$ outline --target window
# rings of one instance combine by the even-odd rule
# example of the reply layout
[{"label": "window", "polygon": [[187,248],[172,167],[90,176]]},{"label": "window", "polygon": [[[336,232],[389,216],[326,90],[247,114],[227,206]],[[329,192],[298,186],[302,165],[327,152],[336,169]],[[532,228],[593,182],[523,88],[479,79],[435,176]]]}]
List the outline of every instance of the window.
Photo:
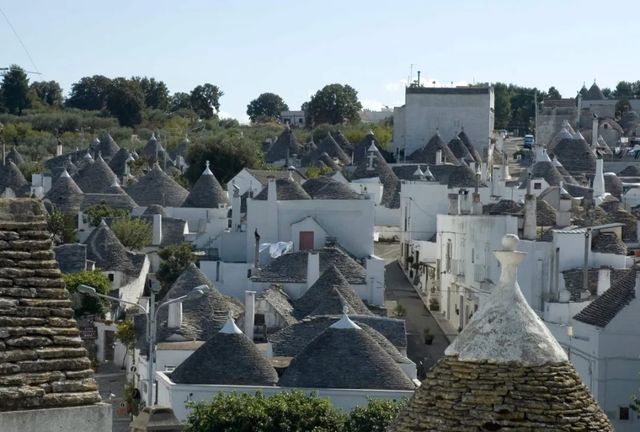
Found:
[{"label": "window", "polygon": [[629,408],[628,406],[626,407],[619,407],[619,419],[622,420],[630,420],[630,415]]},{"label": "window", "polygon": [[450,239],[447,240],[446,253],[446,271],[450,273],[451,272],[452,262],[452,243]]},{"label": "window", "polygon": [[114,282],[114,274],[112,273],[110,273],[107,275],[110,282]]},{"label": "window", "polygon": [[258,326],[262,326],[265,325],[265,315],[263,314],[255,314],[254,319],[254,325]]},{"label": "window", "polygon": [[301,231],[299,234],[299,250],[312,250],[314,247],[314,232],[312,231]]},{"label": "window", "polygon": [[535,182],[534,185],[534,189],[537,190],[541,190],[542,188],[542,184],[539,182]]}]

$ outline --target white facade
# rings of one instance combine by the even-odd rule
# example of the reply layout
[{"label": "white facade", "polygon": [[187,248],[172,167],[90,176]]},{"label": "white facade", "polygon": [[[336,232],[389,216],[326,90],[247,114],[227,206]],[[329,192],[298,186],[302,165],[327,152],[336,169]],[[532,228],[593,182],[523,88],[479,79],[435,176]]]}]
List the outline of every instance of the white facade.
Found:
[{"label": "white facade", "polygon": [[457,87],[450,88],[406,87],[405,105],[394,109],[394,123],[392,151],[403,151],[407,157],[416,150],[424,146],[438,129],[445,142],[451,139],[463,129],[472,143],[480,152],[489,145],[490,138],[493,134],[494,122],[494,92],[492,87],[486,88]]}]

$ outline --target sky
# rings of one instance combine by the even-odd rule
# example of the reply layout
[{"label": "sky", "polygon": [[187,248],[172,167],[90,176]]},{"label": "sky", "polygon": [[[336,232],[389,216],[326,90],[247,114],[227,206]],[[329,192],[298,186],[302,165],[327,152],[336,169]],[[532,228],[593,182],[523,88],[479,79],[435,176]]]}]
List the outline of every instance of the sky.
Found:
[{"label": "sky", "polygon": [[267,0],[174,0],[100,1],[0,0],[0,7],[24,44],[26,51],[0,13],[0,67],[17,64],[30,71],[40,71],[43,75],[30,75],[31,80],[58,80],[66,93],[81,77],[99,74],[111,77],[149,76],[166,82],[171,92],[188,91],[205,81],[222,88],[221,115],[247,121],[246,105],[264,91],[280,94],[291,109],[298,109],[313,93],[330,83],[348,84],[355,88],[364,107],[374,109],[403,105],[404,87],[413,69],[413,80],[420,69],[422,81],[445,85],[479,82],[505,82],[544,89],[554,86],[566,97],[574,96],[584,82],[589,86],[595,79],[600,87],[614,87],[619,80],[640,80],[640,58],[635,52],[637,38],[635,18],[640,10],[639,0],[620,0],[607,7],[601,1],[583,0],[436,0],[409,1],[311,0],[283,1]]}]

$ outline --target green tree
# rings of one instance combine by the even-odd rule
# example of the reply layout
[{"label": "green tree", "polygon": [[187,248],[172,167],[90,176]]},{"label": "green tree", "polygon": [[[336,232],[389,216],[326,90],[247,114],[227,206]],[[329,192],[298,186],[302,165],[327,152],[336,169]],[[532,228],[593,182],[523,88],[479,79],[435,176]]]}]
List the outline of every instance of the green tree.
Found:
[{"label": "green tree", "polygon": [[354,408],[350,413],[347,420],[345,432],[385,432],[405,404],[405,399],[399,402],[390,400],[379,400],[369,399],[367,406],[359,406]]},{"label": "green tree", "polygon": [[170,97],[169,108],[170,112],[175,112],[181,110],[191,110],[191,98],[188,93],[180,92],[176,92]]},{"label": "green tree", "polygon": [[95,226],[99,225],[103,218],[121,218],[128,217],[129,213],[125,210],[121,209],[115,209],[111,207],[107,204],[103,202],[103,203],[92,206],[85,209],[84,213],[88,218],[90,225]]},{"label": "green tree", "polygon": [[142,113],[144,109],[144,94],[140,85],[136,81],[123,78],[115,78],[112,82],[107,95],[106,106],[110,113],[117,118],[121,126],[127,126],[132,127],[142,123]]},{"label": "green tree", "polygon": [[125,346],[126,350],[125,355],[123,359],[122,369],[124,369],[125,364],[129,350],[133,350],[135,348],[136,336],[133,320],[124,320],[117,323],[117,329],[115,334],[115,338],[121,342]]},{"label": "green tree", "polygon": [[220,107],[220,99],[224,94],[217,86],[207,83],[194,88],[190,95],[191,108],[198,114],[200,118],[207,119],[213,118],[214,114],[218,112]]},{"label": "green tree", "polygon": [[105,76],[99,75],[95,75],[90,77],[83,77],[77,82],[73,84],[71,90],[69,98],[65,101],[65,105],[69,107],[85,110],[102,110],[106,105],[107,98],[111,85],[111,80]]},{"label": "green tree", "polygon": [[559,91],[553,86],[551,86],[548,91],[547,94],[547,99],[561,99],[562,97]]},{"label": "green tree", "polygon": [[109,293],[111,286],[109,279],[99,270],[95,270],[89,271],[85,270],[77,273],[67,273],[63,275],[66,286],[72,297],[73,306],[76,317],[80,317],[84,315],[95,315],[104,317],[108,308],[109,303],[105,300],[78,293],[77,288],[81,283],[95,288],[97,292],[105,295]]},{"label": "green tree", "polygon": [[20,67],[16,65],[11,65],[9,69],[3,77],[2,83],[0,87],[2,95],[3,105],[11,114],[21,115],[24,109],[30,107],[29,94],[29,84],[27,76],[24,70]]},{"label": "green tree", "polygon": [[157,298],[162,298],[169,288],[186,268],[193,262],[195,262],[196,258],[193,252],[193,246],[189,243],[184,243],[179,245],[172,245],[161,248],[157,253],[161,260],[156,276],[157,280],[162,284],[162,290]]},{"label": "green tree", "polygon": [[56,244],[72,243],[75,239],[75,219],[74,215],[65,214],[61,210],[54,208],[47,218],[48,230],[52,233]]},{"label": "green tree", "polygon": [[344,428],[344,416],[330,404],[328,400],[320,398],[316,395],[307,395],[298,391],[282,392],[268,397],[259,392],[254,395],[233,393],[228,394],[218,393],[211,401],[188,404],[191,409],[187,422],[187,431],[192,432],[226,431],[241,432],[252,432],[256,431],[265,432],[305,431],[314,432],[342,432]]},{"label": "green tree", "polygon": [[132,250],[140,250],[151,243],[152,239],[152,228],[150,224],[144,220],[139,218],[124,217],[114,220],[111,228],[115,235],[126,248]]},{"label": "green tree", "polygon": [[613,93],[614,97],[619,98],[633,98],[634,94],[633,83],[625,81],[619,81]]},{"label": "green tree", "polygon": [[229,181],[243,168],[259,168],[262,164],[262,154],[256,142],[249,138],[238,133],[236,129],[228,129],[193,141],[192,145],[186,156],[186,160],[189,166],[185,173],[185,177],[193,184],[200,176],[205,168],[206,161],[209,161],[216,177],[223,184]]},{"label": "green tree", "polygon": [[30,89],[38,99],[40,101],[44,104],[49,106],[58,107],[62,104],[63,98],[62,93],[62,89],[59,84],[55,81],[37,81],[39,82],[34,82],[30,85]]},{"label": "green tree", "polygon": [[279,95],[272,93],[262,93],[255,99],[250,102],[247,107],[247,114],[253,123],[261,119],[271,120],[275,118],[280,118],[280,112],[290,110],[287,105]]},{"label": "green tree", "polygon": [[609,88],[604,88],[600,90],[602,91],[602,92],[605,97],[606,98],[608,99],[612,97],[612,90]]},{"label": "green tree", "polygon": [[627,97],[620,97],[615,106],[615,111],[617,115],[621,115],[627,111],[631,109],[630,103]]},{"label": "green tree", "polygon": [[509,124],[511,113],[510,93],[507,85],[503,83],[494,83],[494,102],[495,114],[494,123],[496,129],[506,129]]},{"label": "green tree", "polygon": [[357,92],[354,88],[348,85],[335,84],[331,84],[324,87],[313,95],[309,101],[307,107],[308,111],[313,123],[317,125],[322,123],[337,124],[348,122],[355,122],[359,120],[359,113],[362,108],[362,106],[358,99]]},{"label": "green tree", "polygon": [[169,106],[169,92],[168,88],[164,82],[155,80],[155,78],[146,78],[135,77],[131,79],[138,83],[144,95],[144,103],[146,107],[161,110],[167,110]]}]

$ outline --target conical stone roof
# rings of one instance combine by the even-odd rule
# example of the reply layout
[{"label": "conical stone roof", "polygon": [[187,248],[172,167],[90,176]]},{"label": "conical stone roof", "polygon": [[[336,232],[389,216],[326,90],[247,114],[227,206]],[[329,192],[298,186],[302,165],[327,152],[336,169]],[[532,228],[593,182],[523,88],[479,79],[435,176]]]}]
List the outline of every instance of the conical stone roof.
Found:
[{"label": "conical stone roof", "polygon": [[45,196],[55,207],[66,213],[76,213],[80,208],[83,192],[65,169],[53,184],[51,188]]},{"label": "conical stone roof", "polygon": [[299,155],[300,151],[300,147],[292,131],[287,124],[284,129],[271,147],[265,155],[265,161],[268,163],[273,163],[285,159],[294,155]]},{"label": "conical stone roof", "polygon": [[[311,198],[309,195],[296,181],[288,179],[276,179],[276,192],[277,200],[310,200]],[[268,200],[268,183],[257,196],[254,197],[255,200]]]},{"label": "conical stone roof", "polygon": [[132,260],[127,250],[106,223],[103,220],[98,227],[93,230],[85,242],[87,246],[87,259],[94,261],[97,267],[104,271],[118,271],[133,276],[137,276],[138,272],[138,268]]},{"label": "conical stone roof", "polygon": [[228,198],[226,193],[212,172],[209,167],[209,161],[207,161],[205,170],[193,186],[191,191],[182,205],[182,207],[203,208],[219,208],[217,207],[228,205]]},{"label": "conical stone roof", "polygon": [[95,154],[101,154],[104,159],[109,160],[120,150],[120,147],[109,133],[105,134],[100,141],[98,141],[94,147]]},{"label": "conical stone roof", "polygon": [[125,175],[126,171],[126,166],[128,162],[132,156],[128,150],[124,148],[120,148],[113,156],[109,162],[109,166],[113,172],[117,175],[121,177]]},{"label": "conical stone roof", "polygon": [[276,384],[278,380],[277,372],[251,341],[240,331],[230,317],[225,327],[211,337],[206,343],[201,346],[171,373],[171,380],[178,384],[205,384],[228,385],[251,385],[272,386]]},{"label": "conical stone roof", "polygon": [[14,162],[10,161],[0,169],[0,185],[6,188],[11,188],[13,191],[18,192],[22,189],[28,186],[29,184],[18,167]]},{"label": "conical stone roof", "polygon": [[8,152],[5,158],[5,164],[8,164],[9,161],[13,161],[16,165],[21,165],[25,163],[25,161],[22,155],[20,154],[15,146],[12,146],[11,150]]},{"label": "conical stone roof", "polygon": [[596,432],[613,430],[606,415],[599,408],[568,359],[564,351],[535,312],[530,308],[517,283],[517,267],[526,254],[515,251],[518,239],[513,235],[507,235],[503,240],[504,250],[495,252],[503,270],[499,283],[457,338],[445,351],[445,356],[433,367],[404,410],[400,412],[389,430],[393,432],[434,431],[444,432],[475,431],[539,431]]},{"label": "conical stone roof", "polygon": [[352,321],[346,316],[325,330],[306,346],[292,361],[281,377],[279,385],[285,387],[322,388],[364,389],[412,390],[416,387],[402,371],[394,360],[368,333]]},{"label": "conical stone roof", "polygon": [[141,206],[148,206],[154,204],[161,205],[167,207],[180,207],[190,193],[181,186],[161,169],[158,164],[154,164],[152,169],[136,183],[127,187],[126,192]]},{"label": "conical stone roof", "polygon": [[450,163],[457,165],[459,163],[456,157],[449,147],[445,144],[440,135],[437,131],[429,140],[424,147],[418,149],[408,156],[409,159],[415,162],[422,163],[435,164],[437,151],[440,150],[442,153],[443,162]]},{"label": "conical stone roof", "polygon": [[323,272],[318,279],[298,300],[294,302],[294,314],[299,320],[317,311],[316,315],[323,315],[338,314],[342,312],[344,306],[348,306],[351,312],[357,314],[370,315],[372,314],[339,270],[335,265],[331,265],[328,269]]},{"label": "conical stone roof", "polygon": [[[91,405],[101,402],[90,361],[80,336],[68,292],[54,256],[46,219],[46,212],[41,202],[31,199],[0,199],[0,236],[3,240],[2,286],[0,292],[0,411],[18,411],[62,407]],[[4,422],[0,429],[5,430]]]},{"label": "conical stone roof", "polygon": [[113,183],[116,176],[109,166],[104,160],[101,155],[98,155],[94,163],[89,166],[86,166],[77,173],[74,179],[83,192],[88,193],[104,193]]},{"label": "conical stone roof", "polygon": [[482,161],[481,155],[471,142],[468,136],[465,132],[463,128],[460,133],[457,135],[458,137],[464,144],[467,148],[470,153],[473,157],[476,163],[481,163]]}]

